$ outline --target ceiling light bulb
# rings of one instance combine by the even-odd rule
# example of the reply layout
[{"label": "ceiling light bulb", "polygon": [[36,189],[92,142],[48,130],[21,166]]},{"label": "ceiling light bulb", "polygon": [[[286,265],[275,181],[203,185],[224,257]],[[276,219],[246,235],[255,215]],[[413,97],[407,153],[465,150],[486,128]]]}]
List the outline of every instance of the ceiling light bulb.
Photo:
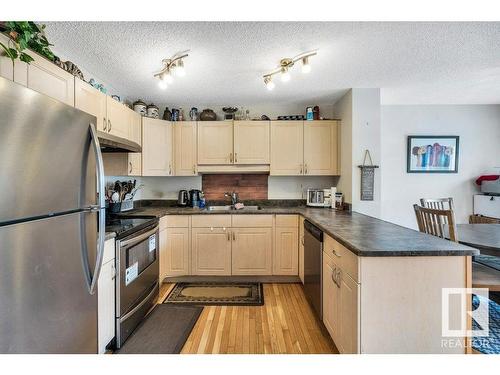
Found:
[{"label": "ceiling light bulb", "polygon": [[271,77],[266,77],[264,80],[265,85],[268,90],[273,90],[275,88],[275,84],[272,80]]},{"label": "ceiling light bulb", "polygon": [[302,60],[302,73],[306,73],[306,74],[310,72],[311,70],[311,65],[309,63],[308,57],[304,57]]},{"label": "ceiling light bulb", "polygon": [[177,76],[182,77],[186,75],[183,62],[181,58],[177,63],[176,65],[176,69],[174,71]]},{"label": "ceiling light bulb", "polygon": [[160,81],[159,79],[159,84],[158,84],[161,89],[164,90],[168,87],[167,83],[166,81],[161,79]]},{"label": "ceiling light bulb", "polygon": [[166,72],[162,74],[161,79],[162,80],[166,82],[167,84],[171,84],[173,82],[173,78],[169,70],[166,71]]},{"label": "ceiling light bulb", "polygon": [[291,78],[287,68],[282,68],[281,73],[281,80],[282,82],[286,82],[290,81],[290,77]]}]

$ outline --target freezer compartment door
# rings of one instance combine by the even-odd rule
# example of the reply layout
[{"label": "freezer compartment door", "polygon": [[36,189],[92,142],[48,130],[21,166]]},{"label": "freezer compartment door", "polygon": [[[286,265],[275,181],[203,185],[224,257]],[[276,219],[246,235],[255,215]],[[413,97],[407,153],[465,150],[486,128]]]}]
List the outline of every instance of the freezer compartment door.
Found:
[{"label": "freezer compartment door", "polygon": [[67,212],[97,204],[96,163],[95,153],[92,148],[89,124],[97,122],[95,117],[5,79],[0,78],[0,168],[2,175],[0,182],[0,223],[10,222],[22,219],[39,217],[54,213]]},{"label": "freezer compartment door", "polygon": [[87,273],[91,270],[96,261],[97,239],[97,212],[80,212],[50,218],[0,227],[0,353],[97,353],[97,293],[90,295]]}]

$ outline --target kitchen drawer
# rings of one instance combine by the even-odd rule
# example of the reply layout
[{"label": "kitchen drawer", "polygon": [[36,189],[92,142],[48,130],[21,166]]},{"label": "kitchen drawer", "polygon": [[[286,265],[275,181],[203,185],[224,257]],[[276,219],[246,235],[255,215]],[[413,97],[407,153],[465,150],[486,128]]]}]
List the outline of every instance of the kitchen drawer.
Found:
[{"label": "kitchen drawer", "polygon": [[359,282],[358,277],[358,257],[352,252],[340,243],[329,236],[325,234],[324,237],[324,253],[331,258],[334,262],[338,264],[341,269],[345,272],[353,279],[357,282]]},{"label": "kitchen drawer", "polygon": [[276,215],[276,226],[279,227],[298,227],[298,215]]},{"label": "kitchen drawer", "polygon": [[473,210],[474,214],[479,215],[495,218],[500,218],[500,196],[475,195],[474,196],[474,208]]},{"label": "kitchen drawer", "polygon": [[105,240],[103,259],[102,264],[104,264],[111,260],[115,259],[115,238],[113,238],[106,241]]},{"label": "kitchen drawer", "polygon": [[192,215],[192,227],[215,227],[226,228],[231,227],[231,215],[219,215],[204,214],[200,215]]},{"label": "kitchen drawer", "polygon": [[249,214],[251,215],[232,215],[232,227],[249,228],[268,227],[272,227],[272,215],[267,215],[253,214],[255,215]]},{"label": "kitchen drawer", "polygon": [[[188,215],[169,215],[162,217],[160,220],[160,227],[163,228],[167,227],[170,228],[185,228],[189,227],[189,222],[190,216]],[[164,220],[163,222],[161,221]]]}]

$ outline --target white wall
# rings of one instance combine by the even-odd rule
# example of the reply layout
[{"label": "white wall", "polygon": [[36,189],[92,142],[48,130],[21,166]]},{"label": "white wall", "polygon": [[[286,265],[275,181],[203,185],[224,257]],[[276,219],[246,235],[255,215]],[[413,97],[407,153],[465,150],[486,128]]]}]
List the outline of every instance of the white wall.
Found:
[{"label": "white wall", "polygon": [[[472,195],[478,191],[474,183],[475,178],[489,171],[495,172],[492,168],[500,166],[500,105],[416,105],[414,106],[382,106],[381,170],[383,188],[382,195],[382,219],[412,228],[417,228],[412,205],[418,202],[419,198],[426,197],[430,198],[453,197],[455,202],[457,223],[466,223],[472,211]],[[460,135],[458,174],[406,174],[406,145],[408,135]]]},{"label": "white wall", "polygon": [[345,201],[352,204],[352,210],[374,217],[381,217],[381,178],[379,169],[375,170],[374,193],[374,201],[360,201],[360,170],[358,166],[363,164],[365,150],[369,150],[374,164],[378,165],[380,160],[380,89],[376,88],[352,89],[334,104],[333,111],[334,116],[341,119],[341,175],[338,186],[338,191],[343,193]]},{"label": "white wall", "polygon": [[[137,185],[142,184],[145,186],[136,194],[135,199],[177,199],[178,191],[182,189],[201,189],[201,176],[185,177],[131,177],[107,176],[106,181],[108,184],[117,180],[123,181],[137,179]],[[324,176],[303,176],[287,177],[281,176],[271,177],[268,178],[268,199],[306,199],[305,191],[309,188],[329,188],[333,186],[337,186],[338,177]]]}]

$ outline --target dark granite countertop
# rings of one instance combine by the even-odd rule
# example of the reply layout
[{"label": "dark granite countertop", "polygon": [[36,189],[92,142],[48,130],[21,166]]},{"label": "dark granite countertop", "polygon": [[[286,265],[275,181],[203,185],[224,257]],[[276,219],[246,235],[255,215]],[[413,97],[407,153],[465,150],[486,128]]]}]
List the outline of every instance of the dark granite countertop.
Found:
[{"label": "dark granite countertop", "polygon": [[312,208],[302,205],[298,205],[289,207],[263,206],[261,210],[251,210],[211,211],[192,208],[174,207],[151,205],[136,208],[130,215],[153,215],[159,217],[167,215],[186,215],[207,214],[211,215],[226,214],[298,214],[322,229],[326,233],[357,255],[370,257],[385,256],[456,256],[479,255],[479,250],[426,234],[375,218],[354,212],[340,211],[324,208]]}]

